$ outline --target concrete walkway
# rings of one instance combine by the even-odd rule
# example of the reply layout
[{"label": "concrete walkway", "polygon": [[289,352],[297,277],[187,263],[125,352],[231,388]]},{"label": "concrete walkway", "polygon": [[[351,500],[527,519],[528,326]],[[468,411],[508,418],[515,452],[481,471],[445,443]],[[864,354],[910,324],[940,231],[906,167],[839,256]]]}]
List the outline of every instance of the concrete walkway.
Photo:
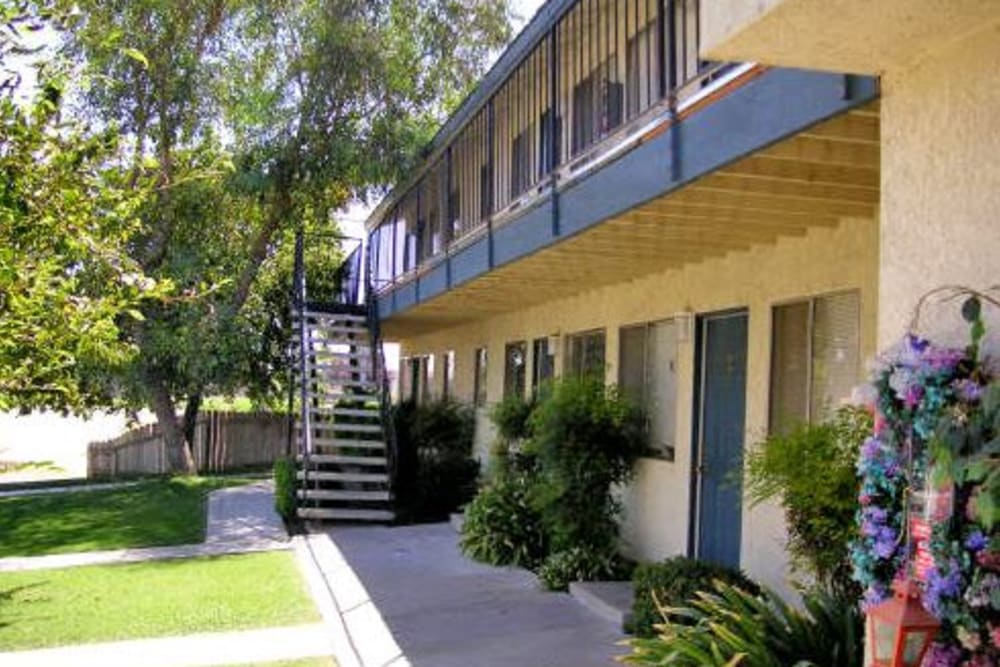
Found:
[{"label": "concrete walkway", "polygon": [[24,488],[12,490],[6,490],[0,491],[0,498],[29,496],[50,495],[86,491],[114,490],[134,486],[141,482],[136,481],[122,482],[72,485],[68,484],[53,486],[41,486],[33,488]]},{"label": "concrete walkway", "polygon": [[326,626],[321,623],[257,630],[200,634],[184,636],[77,645],[0,654],[3,667],[87,667],[91,666],[108,667],[187,667],[281,661],[332,655],[333,650]]},{"label": "concrete walkway", "polygon": [[520,569],[488,567],[471,561],[460,554],[456,532],[447,524],[400,527],[334,527],[329,533],[308,536],[309,555],[318,563],[348,635],[354,655],[335,654],[341,665],[439,667],[594,667],[616,664],[612,657],[627,652],[615,643],[624,638],[614,624],[602,619],[565,594],[543,592],[532,574]]},{"label": "concrete walkway", "polygon": [[267,480],[243,486],[233,487],[212,492],[209,496],[205,542],[200,544],[101,551],[28,557],[12,557],[0,559],[0,572],[48,569],[90,565],[136,562],[255,552],[291,548],[282,522],[273,509],[273,483]]}]

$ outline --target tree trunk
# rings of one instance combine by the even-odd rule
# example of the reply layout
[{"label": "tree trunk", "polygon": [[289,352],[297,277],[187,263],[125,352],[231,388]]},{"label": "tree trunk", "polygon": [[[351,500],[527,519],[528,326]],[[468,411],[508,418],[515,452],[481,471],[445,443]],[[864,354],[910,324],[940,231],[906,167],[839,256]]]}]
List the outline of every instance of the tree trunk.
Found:
[{"label": "tree trunk", "polygon": [[175,402],[163,382],[154,378],[148,378],[152,401],[152,406],[156,415],[165,444],[168,472],[174,473],[191,474],[196,473],[192,456],[182,428],[178,422]]},{"label": "tree trunk", "polygon": [[[187,450],[192,456],[192,465],[196,468],[194,457],[195,435],[197,423],[197,418],[199,414],[202,401],[202,395],[199,391],[188,395],[183,417],[182,430],[183,428],[183,436],[187,446]],[[203,462],[203,469],[207,462]]]}]

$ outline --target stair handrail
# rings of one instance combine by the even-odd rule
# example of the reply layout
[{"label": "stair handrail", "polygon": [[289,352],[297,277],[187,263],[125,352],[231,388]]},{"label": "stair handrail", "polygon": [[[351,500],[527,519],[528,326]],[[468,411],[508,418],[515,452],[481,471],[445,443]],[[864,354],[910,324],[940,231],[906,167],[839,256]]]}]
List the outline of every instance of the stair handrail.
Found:
[{"label": "stair handrail", "polygon": [[310,459],[313,449],[310,411],[309,411],[307,350],[308,346],[307,319],[306,315],[307,299],[304,259],[304,235],[301,229],[296,232],[295,245],[295,261],[293,279],[293,308],[299,318],[299,345],[300,409],[300,427],[299,454],[302,458],[302,489],[307,491],[309,482]]},{"label": "stair handrail", "polygon": [[368,327],[372,352],[372,373],[379,385],[380,414],[386,441],[387,467],[390,482],[389,486],[390,502],[395,502],[395,486],[397,477],[398,447],[391,402],[391,390],[385,357],[378,310],[378,301],[372,273],[371,243],[365,245],[367,255],[364,262],[365,286],[364,304],[366,308]]}]

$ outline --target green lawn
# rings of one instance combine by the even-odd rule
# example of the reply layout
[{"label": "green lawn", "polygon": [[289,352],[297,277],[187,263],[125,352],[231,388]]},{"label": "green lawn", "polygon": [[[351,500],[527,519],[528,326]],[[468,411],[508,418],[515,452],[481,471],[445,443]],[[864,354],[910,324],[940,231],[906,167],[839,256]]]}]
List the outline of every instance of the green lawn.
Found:
[{"label": "green lawn", "polygon": [[81,643],[289,625],[320,621],[290,552],[285,551],[221,557],[9,573],[0,573],[0,651]]},{"label": "green lawn", "polygon": [[0,499],[0,557],[25,556],[138,547],[197,543],[204,540],[205,522],[205,503],[208,492],[230,485],[246,483],[245,479],[223,478],[173,478],[146,480],[135,486],[109,490],[85,491]]}]

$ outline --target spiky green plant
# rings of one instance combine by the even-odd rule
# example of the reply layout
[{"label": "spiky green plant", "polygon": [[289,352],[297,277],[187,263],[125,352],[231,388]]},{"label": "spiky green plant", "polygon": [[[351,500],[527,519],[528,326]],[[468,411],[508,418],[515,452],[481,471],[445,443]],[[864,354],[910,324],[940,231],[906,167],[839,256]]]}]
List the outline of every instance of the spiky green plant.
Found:
[{"label": "spiky green plant", "polygon": [[712,592],[700,592],[684,607],[660,609],[666,621],[657,626],[658,636],[650,639],[637,638],[625,641],[633,652],[620,658],[622,662],[634,665],[667,665],[681,667],[838,667],[859,667],[863,664],[862,617],[856,605],[821,591],[804,594],[802,611],[795,609],[769,589],[754,595],[724,582],[716,581]]}]

